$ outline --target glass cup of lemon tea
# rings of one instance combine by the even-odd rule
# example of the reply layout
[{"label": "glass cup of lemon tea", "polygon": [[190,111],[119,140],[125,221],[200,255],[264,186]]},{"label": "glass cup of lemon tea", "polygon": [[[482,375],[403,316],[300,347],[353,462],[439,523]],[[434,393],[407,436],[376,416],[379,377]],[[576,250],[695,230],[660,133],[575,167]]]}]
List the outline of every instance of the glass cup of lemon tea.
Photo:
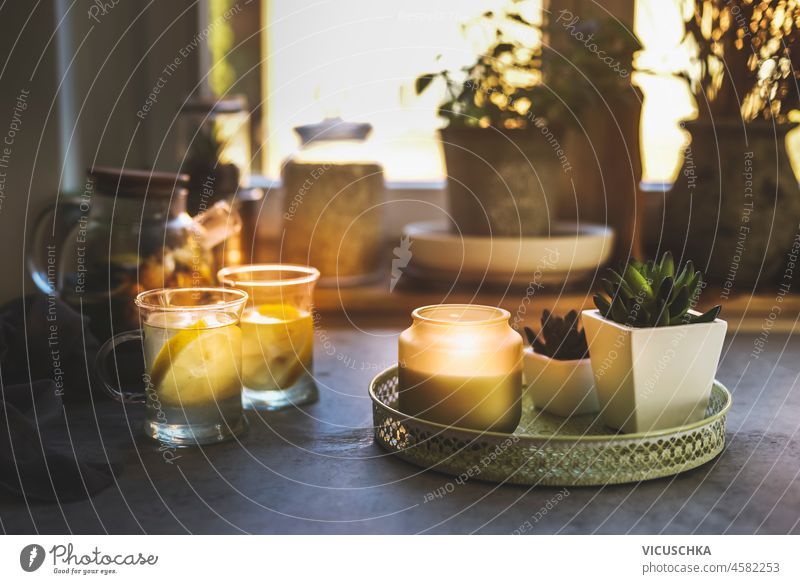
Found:
[{"label": "glass cup of lemon tea", "polygon": [[[107,392],[119,401],[127,403],[142,403],[146,405],[145,432],[150,437],[173,446],[186,446],[210,444],[233,438],[247,428],[242,407],[242,332],[240,318],[247,299],[247,293],[239,290],[219,288],[154,289],[140,293],[134,300],[139,310],[142,329],[117,334],[103,345],[97,355],[97,370]],[[110,355],[121,342],[136,341],[142,342],[145,366],[142,391],[130,392],[119,388],[108,367]]]},{"label": "glass cup of lemon tea", "polygon": [[312,372],[314,331],[312,313],[314,288],[321,273],[313,267],[288,264],[261,264],[224,268],[218,272],[218,280],[222,285],[247,292],[249,298],[241,318],[242,337],[243,402],[246,409],[273,410],[312,403],[318,399],[318,392]]}]

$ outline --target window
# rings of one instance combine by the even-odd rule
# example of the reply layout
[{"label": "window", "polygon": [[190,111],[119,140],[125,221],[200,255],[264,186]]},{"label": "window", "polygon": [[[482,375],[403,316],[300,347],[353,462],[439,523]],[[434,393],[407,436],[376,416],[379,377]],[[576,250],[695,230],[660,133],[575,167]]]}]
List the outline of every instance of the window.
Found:
[{"label": "window", "polygon": [[474,58],[474,39],[464,38],[460,25],[471,15],[477,16],[496,5],[503,6],[504,0],[463,0],[447,3],[433,3],[428,0],[408,0],[398,3],[352,0],[323,1],[301,8],[293,0],[270,0],[265,16],[267,56],[265,93],[267,98],[266,172],[273,176],[279,174],[281,161],[298,144],[291,127],[330,116],[369,122],[373,125],[372,141],[377,157],[384,163],[388,181],[440,181],[444,175],[435,130],[442,123],[435,115],[438,97],[434,91],[416,97],[413,87],[415,78],[425,72],[464,65]]},{"label": "window", "polygon": [[[401,3],[377,2],[373,0],[319,0],[301,4],[294,0],[265,0],[246,4],[229,26],[230,33],[221,32],[211,39],[212,71],[210,78],[218,91],[247,92],[253,104],[263,103],[256,111],[256,126],[260,128],[262,173],[277,179],[283,159],[298,146],[292,127],[336,115],[373,124],[372,144],[379,159],[384,163],[389,181],[441,181],[445,174],[435,131],[443,123],[435,114],[440,96],[434,90],[417,97],[413,89],[414,79],[421,73],[470,64],[482,39],[463,33],[462,24],[490,9],[507,5],[506,0],[462,0],[444,3],[427,0],[405,0]],[[645,48],[637,58],[636,81],[645,96],[641,129],[644,182],[671,183],[680,168],[684,135],[677,122],[691,116],[695,106],[684,81],[669,74],[688,56],[676,49],[684,33],[679,0],[637,0],[634,26]],[[221,14],[237,0],[208,0],[212,13]],[[531,0],[527,8],[535,21],[541,21],[541,0]]]}]

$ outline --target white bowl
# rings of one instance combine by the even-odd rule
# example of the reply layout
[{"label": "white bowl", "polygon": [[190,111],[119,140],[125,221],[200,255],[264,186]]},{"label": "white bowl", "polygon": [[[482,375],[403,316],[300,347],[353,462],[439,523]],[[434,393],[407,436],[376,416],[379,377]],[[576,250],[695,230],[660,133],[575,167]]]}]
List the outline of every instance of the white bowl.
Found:
[{"label": "white bowl", "polygon": [[527,347],[523,353],[525,382],[525,391],[532,399],[535,406],[542,410],[564,417],[594,413],[599,410],[599,404],[595,389],[590,359],[572,360],[557,360],[534,352],[531,347]]},{"label": "white bowl", "polygon": [[550,236],[517,238],[464,236],[452,231],[447,221],[426,221],[406,225],[402,234],[410,241],[411,263],[415,271],[438,272],[461,274],[466,277],[480,275],[489,280],[521,274],[530,279],[532,274],[539,274],[546,280],[552,280],[554,275],[560,276],[575,273],[585,274],[596,270],[608,260],[613,249],[614,231],[608,226],[583,223],[579,225],[567,223],[556,223]]}]

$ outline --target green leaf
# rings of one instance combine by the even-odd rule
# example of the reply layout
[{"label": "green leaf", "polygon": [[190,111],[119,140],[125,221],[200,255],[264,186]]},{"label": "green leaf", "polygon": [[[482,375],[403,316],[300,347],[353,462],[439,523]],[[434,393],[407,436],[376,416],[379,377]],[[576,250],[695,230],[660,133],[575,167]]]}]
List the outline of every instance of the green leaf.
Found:
[{"label": "green leaf", "polygon": [[653,315],[650,311],[643,307],[640,307],[636,318],[634,323],[636,326],[643,327],[651,326],[653,323]]},{"label": "green leaf", "polygon": [[533,340],[532,346],[535,352],[539,354],[547,355],[552,357],[548,349],[548,345],[541,343],[538,338]]},{"label": "green leaf", "polygon": [[685,267],[686,273],[686,277],[682,285],[689,285],[693,279],[696,273],[694,266],[692,261],[688,261]]},{"label": "green leaf", "polygon": [[609,271],[614,277],[615,288],[620,287],[630,296],[635,296],[631,288],[620,273],[610,267]]},{"label": "green leaf", "polygon": [[700,272],[696,271],[690,278],[687,283],[686,286],[689,296],[689,302],[692,303],[692,302],[696,303],[698,300],[700,295],[702,282],[702,277]]},{"label": "green leaf", "polygon": [[600,295],[597,294],[593,296],[593,300],[596,307],[604,317],[608,317],[610,310],[611,306],[609,301]]},{"label": "green leaf", "polygon": [[673,281],[671,276],[667,276],[662,281],[659,288],[657,297],[659,301],[668,305],[671,294],[673,290]]},{"label": "green leaf", "polygon": [[674,278],[674,264],[671,253],[666,252],[659,261],[655,263],[651,277],[654,290],[658,290],[663,282],[667,278]]},{"label": "green leaf", "polygon": [[610,313],[613,320],[618,323],[622,324],[626,324],[628,317],[628,312],[625,306],[623,306],[622,302],[618,297],[613,300],[611,305],[611,309]]},{"label": "green leaf", "polygon": [[717,317],[721,311],[721,306],[717,305],[704,313],[700,315],[696,316],[692,316],[690,321],[692,324],[703,323],[709,323],[714,321]]},{"label": "green leaf", "polygon": [[536,333],[530,328],[526,326],[524,329],[525,335],[530,345],[533,345],[536,339]]},{"label": "green leaf", "polygon": [[681,266],[676,264],[671,251],[666,251],[657,261],[650,259],[644,262],[632,258],[620,268],[620,272],[610,269],[608,279],[601,279],[600,287],[609,297],[602,294],[597,295],[595,304],[606,317],[620,323],[640,327],[658,327],[675,325],[692,322],[711,322],[719,312],[709,312],[700,317],[694,317],[688,312],[697,301],[703,288],[703,274],[696,270],[692,262],[688,261]]},{"label": "green leaf", "polygon": [[638,270],[642,270],[645,264],[639,260],[635,258],[629,258],[627,264],[623,263],[621,266],[620,270],[623,274],[628,265],[632,266]]},{"label": "green leaf", "polygon": [[704,283],[703,276],[701,272],[697,272],[697,281],[695,287],[696,297],[699,301],[700,294],[701,295],[704,288]]},{"label": "green leaf", "polygon": [[669,306],[670,320],[674,321],[679,318],[684,314],[685,314],[689,307],[689,302],[690,298],[688,289],[684,287],[680,290],[675,298]]},{"label": "green leaf", "polygon": [[657,319],[655,325],[659,327],[665,326],[669,326],[670,322],[670,312],[668,309],[666,301],[659,301],[658,311],[656,315]]},{"label": "green leaf", "polygon": [[589,350],[583,332],[578,330],[577,325],[578,313],[573,309],[563,318],[551,313],[549,310],[544,310],[541,318],[542,328],[538,335],[534,334],[532,330],[526,328],[525,331],[536,353],[547,355],[555,359],[568,360],[580,358]]},{"label": "green leaf", "polygon": [[416,80],[415,86],[416,94],[419,95],[424,92],[434,79],[436,76],[436,74],[426,74],[419,76]]},{"label": "green leaf", "polygon": [[660,264],[660,267],[659,271],[662,279],[669,277],[674,277],[675,273],[675,269],[673,257],[670,251],[668,251],[663,254]]},{"label": "green leaf", "polygon": [[576,310],[573,309],[568,312],[564,319],[564,322],[568,330],[571,332],[575,330],[577,326],[579,316]]},{"label": "green leaf", "polygon": [[692,272],[690,271],[688,263],[682,269],[679,274],[675,279],[676,288],[684,287],[686,283]]},{"label": "green leaf", "polygon": [[636,270],[633,266],[629,265],[625,271],[625,277],[624,279],[634,293],[632,296],[639,297],[642,292],[647,298],[653,298],[653,291],[650,284],[640,272]]},{"label": "green leaf", "polygon": [[601,286],[603,290],[608,296],[612,298],[617,295],[617,292],[620,287],[613,282],[605,278],[601,278]]}]

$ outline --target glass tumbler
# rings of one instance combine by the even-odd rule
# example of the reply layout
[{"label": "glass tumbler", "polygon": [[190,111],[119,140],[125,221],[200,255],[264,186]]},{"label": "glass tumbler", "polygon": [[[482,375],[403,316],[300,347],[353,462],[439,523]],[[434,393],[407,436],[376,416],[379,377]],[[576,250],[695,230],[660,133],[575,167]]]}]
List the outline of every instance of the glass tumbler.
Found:
[{"label": "glass tumbler", "polygon": [[521,418],[522,337],[509,326],[510,312],[496,307],[462,304],[445,304],[418,308],[412,312],[413,325],[401,333],[399,340],[399,408],[403,413],[443,424],[482,431],[513,432]]},{"label": "glass tumbler", "polygon": [[242,316],[242,332],[243,402],[246,409],[273,410],[316,402],[318,392],[312,373],[314,331],[313,327],[312,302],[313,291],[320,274],[314,267],[286,264],[261,264],[224,268],[217,273],[221,284],[247,292],[249,300]]},{"label": "glass tumbler", "polygon": [[[142,329],[117,334],[102,346],[97,357],[98,372],[108,392],[119,401],[146,404],[145,433],[150,437],[172,446],[186,446],[215,443],[234,437],[246,428],[241,402],[242,332],[239,319],[248,296],[245,292],[220,288],[151,289],[138,295],[134,301],[140,312]],[[108,356],[117,345],[129,341],[142,342],[145,362],[144,392],[132,393],[118,389],[107,367]]]}]

